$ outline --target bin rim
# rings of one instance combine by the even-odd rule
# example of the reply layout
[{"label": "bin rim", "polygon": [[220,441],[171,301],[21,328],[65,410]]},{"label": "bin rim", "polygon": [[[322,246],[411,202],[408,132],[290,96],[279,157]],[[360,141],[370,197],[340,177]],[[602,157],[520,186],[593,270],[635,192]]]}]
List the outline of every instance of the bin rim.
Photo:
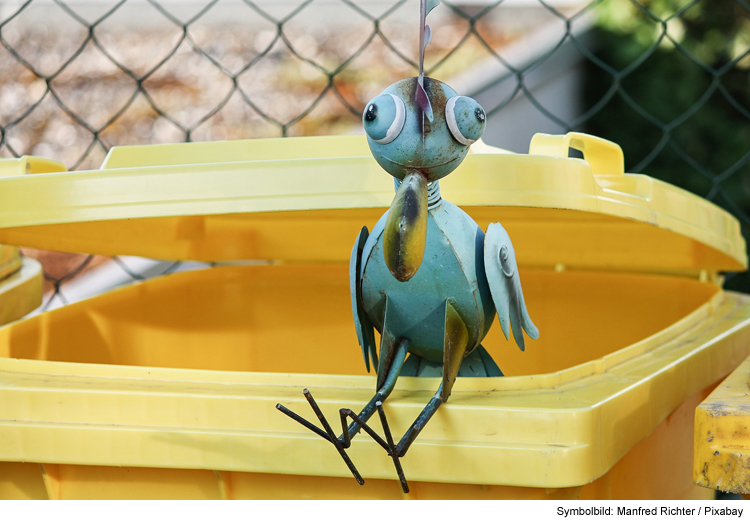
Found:
[{"label": "bin rim", "polygon": [[[272,407],[275,402],[299,407],[301,387],[315,387],[316,398],[328,415],[355,401],[367,401],[372,393],[372,376],[210,371],[157,367],[93,364],[0,358],[0,421],[0,429],[7,441],[0,445],[0,460],[63,464],[166,467],[346,477],[348,469],[337,461],[335,450],[322,449],[319,438],[299,430]],[[499,380],[503,390],[494,390],[479,378],[459,378],[451,401],[445,408],[449,422],[465,418],[473,423],[491,416],[510,432],[478,438],[456,438],[449,428],[430,428],[430,435],[406,461],[414,481],[562,488],[586,485],[609,471],[616,462],[645,437],[685,399],[718,380],[743,359],[743,344],[750,336],[750,297],[720,291],[693,316],[685,319],[675,333],[652,335],[616,361],[599,361],[584,375],[540,385],[533,375]],[[400,378],[388,403],[391,418],[400,424],[412,419],[435,388],[435,379]],[[358,461],[371,478],[396,479],[376,444],[360,437],[355,443]],[[468,450],[477,455],[470,471],[446,472],[428,460],[444,459]],[[142,409],[146,402],[155,409],[174,409],[164,424],[165,413],[128,414],[130,409]],[[164,283],[184,280],[191,273],[214,273],[217,268],[155,279]],[[520,428],[527,437],[510,441],[508,435]],[[60,310],[36,317],[56,317]],[[123,295],[122,289],[105,295]],[[187,415],[176,410],[191,408]]]}]

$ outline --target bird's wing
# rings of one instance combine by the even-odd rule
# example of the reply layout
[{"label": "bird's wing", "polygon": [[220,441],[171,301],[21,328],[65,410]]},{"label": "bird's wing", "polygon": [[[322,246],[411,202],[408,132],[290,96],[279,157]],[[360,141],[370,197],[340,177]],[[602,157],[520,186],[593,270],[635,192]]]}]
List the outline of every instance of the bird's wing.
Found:
[{"label": "bird's wing", "polygon": [[509,236],[503,227],[498,223],[491,223],[487,229],[484,246],[484,263],[491,294],[504,335],[509,339],[509,327],[512,328],[514,338],[519,348],[524,351],[525,346],[522,328],[533,339],[538,338],[539,332],[531,320],[526,307],[518,271],[514,249]]},{"label": "bird's wing", "polygon": [[353,317],[358,340],[362,351],[366,367],[368,372],[370,371],[370,358],[372,358],[373,364],[377,367],[377,354],[375,346],[374,328],[367,317],[362,305],[361,282],[361,263],[363,256],[363,250],[369,235],[367,227],[363,227],[354,244],[350,260],[350,289]]}]

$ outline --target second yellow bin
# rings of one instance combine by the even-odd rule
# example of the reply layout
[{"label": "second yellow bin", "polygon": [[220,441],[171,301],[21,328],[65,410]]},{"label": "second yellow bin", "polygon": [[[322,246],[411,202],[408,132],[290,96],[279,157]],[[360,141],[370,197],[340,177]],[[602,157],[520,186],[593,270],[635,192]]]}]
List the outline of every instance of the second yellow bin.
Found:
[{"label": "second yellow bin", "polygon": [[[352,324],[347,265],[353,241],[363,224],[371,227],[393,199],[393,181],[372,161],[363,136],[114,148],[99,171],[0,177],[0,243],[49,249],[221,262],[226,265],[152,279],[0,328],[0,498],[403,498],[391,461],[369,437],[357,436],[349,453],[367,482],[358,487],[334,448],[274,409],[277,402],[313,419],[300,390],[310,387],[326,415],[335,417],[340,407],[360,408],[374,394],[374,375],[366,375]],[[692,484],[692,431],[694,407],[746,356],[750,339],[750,298],[722,290],[720,272],[746,268],[745,244],[735,219],[711,203],[648,176],[623,174],[620,149],[593,137],[576,135],[538,138],[527,156],[475,144],[461,168],[441,182],[443,197],[465,209],[485,229],[489,222],[502,222],[514,241],[529,310],[542,335],[522,353],[505,341],[496,323],[484,344],[507,375],[503,378],[458,378],[450,402],[442,407],[402,461],[414,498],[708,498],[711,491]],[[435,392],[439,379],[401,377],[386,404],[394,433],[400,436]],[[588,160],[564,158],[570,145],[583,149]]]}]

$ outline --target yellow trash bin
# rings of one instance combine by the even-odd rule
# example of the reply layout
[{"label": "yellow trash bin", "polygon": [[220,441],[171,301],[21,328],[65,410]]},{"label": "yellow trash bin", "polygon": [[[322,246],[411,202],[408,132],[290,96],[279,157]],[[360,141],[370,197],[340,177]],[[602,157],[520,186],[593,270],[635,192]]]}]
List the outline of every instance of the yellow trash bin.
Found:
[{"label": "yellow trash bin", "polygon": [[[362,225],[372,226],[393,200],[393,180],[372,160],[363,136],[352,136],[113,148],[101,170],[0,178],[0,243],[70,251],[235,263],[149,280],[0,328],[0,497],[73,498],[404,498],[389,457],[369,438],[359,434],[348,452],[367,482],[359,487],[333,447],[274,409],[277,402],[313,419],[300,390],[309,387],[326,415],[334,418],[341,407],[361,408],[373,394],[374,377],[365,373],[351,318],[347,271],[351,246]],[[746,268],[745,244],[736,219],[709,202],[648,176],[624,174],[620,147],[586,135],[536,138],[528,156],[476,144],[458,170],[441,182],[442,197],[464,208],[484,229],[490,221],[503,223],[514,241],[528,307],[542,335],[521,353],[504,340],[496,323],[484,343],[507,376],[503,378],[458,378],[450,402],[442,407],[402,461],[414,498],[708,498],[712,492],[692,483],[692,435],[694,407],[746,357],[750,338],[750,297],[722,290],[720,272]],[[438,379],[401,377],[386,404],[392,429],[400,436],[435,391]],[[587,160],[567,158],[568,146],[583,150]]]}]

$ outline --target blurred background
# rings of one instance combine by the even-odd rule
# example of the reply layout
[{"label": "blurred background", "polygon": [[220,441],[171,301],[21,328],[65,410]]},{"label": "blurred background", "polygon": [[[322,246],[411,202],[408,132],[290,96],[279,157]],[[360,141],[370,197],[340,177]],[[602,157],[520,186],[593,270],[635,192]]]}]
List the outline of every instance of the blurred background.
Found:
[{"label": "blurred background", "polygon": [[[110,147],[120,145],[293,136],[361,133],[360,120],[365,103],[393,81],[416,74],[419,0],[0,0],[0,158],[31,154],[63,161],[71,171],[98,168]],[[746,239],[750,233],[750,0],[446,0],[429,16],[434,38],[426,53],[426,72],[479,101],[489,113],[486,143],[525,153],[534,132],[563,133],[573,130],[598,135],[619,143],[625,152],[626,170],[663,179],[713,201],[740,219]],[[53,308],[128,282],[208,264],[151,261],[147,259],[54,253],[27,248],[23,251],[44,264],[47,293],[43,309]],[[726,288],[750,292],[750,274],[727,275]]]}]

